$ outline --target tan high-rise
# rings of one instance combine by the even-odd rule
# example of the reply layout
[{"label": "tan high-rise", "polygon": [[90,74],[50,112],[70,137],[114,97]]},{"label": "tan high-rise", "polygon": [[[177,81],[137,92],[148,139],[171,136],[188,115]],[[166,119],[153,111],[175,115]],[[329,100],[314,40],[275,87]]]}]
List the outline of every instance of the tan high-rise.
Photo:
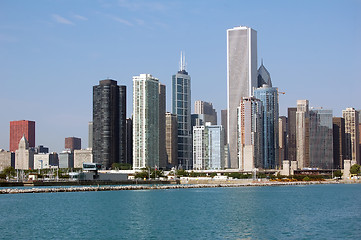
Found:
[{"label": "tan high-rise", "polygon": [[359,164],[360,164],[359,153],[359,113],[353,108],[346,108],[346,110],[343,110],[342,113],[343,117],[345,120],[345,159],[347,160],[351,160],[355,161]]}]

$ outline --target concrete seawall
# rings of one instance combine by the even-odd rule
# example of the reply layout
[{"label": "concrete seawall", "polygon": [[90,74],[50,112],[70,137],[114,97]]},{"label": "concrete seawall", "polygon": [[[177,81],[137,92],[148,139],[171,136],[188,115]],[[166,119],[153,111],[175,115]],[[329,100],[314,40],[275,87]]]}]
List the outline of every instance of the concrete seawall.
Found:
[{"label": "concrete seawall", "polygon": [[[330,182],[306,181],[308,182],[252,182],[233,184],[188,184],[166,185],[137,185],[115,186],[84,186],[70,187],[48,188],[28,188],[20,189],[14,188],[0,189],[0,194],[6,194],[29,193],[40,193],[63,192],[73,192],[96,191],[109,191],[132,190],[154,190],[175,189],[198,188],[204,188],[227,187],[239,187],[262,186],[279,186],[302,185],[325,184],[330,184]],[[331,183],[337,184],[337,182],[333,182]]]}]

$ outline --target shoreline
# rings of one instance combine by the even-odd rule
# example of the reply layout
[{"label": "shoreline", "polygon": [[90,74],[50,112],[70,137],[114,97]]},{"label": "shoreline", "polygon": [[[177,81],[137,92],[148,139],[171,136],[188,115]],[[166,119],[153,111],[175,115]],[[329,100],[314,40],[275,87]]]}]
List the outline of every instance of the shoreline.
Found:
[{"label": "shoreline", "polygon": [[0,189],[0,194],[10,194],[33,193],[45,193],[68,192],[77,192],[100,191],[113,191],[136,190],[155,190],[178,189],[205,188],[230,187],[251,187],[274,186],[284,186],[307,185],[330,184],[341,184],[354,183],[350,182],[339,182],[317,181],[304,181],[300,182],[258,182],[236,183],[232,184],[228,183],[194,184],[188,184],[166,185],[134,185],[112,186],[79,186],[75,187],[43,188],[24,188],[26,189],[12,188]]}]

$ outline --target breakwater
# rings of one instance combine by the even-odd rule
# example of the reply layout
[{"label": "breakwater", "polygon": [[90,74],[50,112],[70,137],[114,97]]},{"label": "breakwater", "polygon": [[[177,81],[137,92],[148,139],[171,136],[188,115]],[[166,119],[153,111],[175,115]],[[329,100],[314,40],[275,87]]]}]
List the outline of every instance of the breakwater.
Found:
[{"label": "breakwater", "polygon": [[[79,186],[69,187],[47,188],[26,188],[20,189],[14,188],[0,189],[0,194],[7,194],[30,193],[42,193],[65,192],[73,192],[96,191],[109,191],[132,190],[153,190],[176,189],[199,188],[231,187],[240,187],[263,186],[276,186],[299,185],[327,184],[331,182],[306,181],[308,182],[252,182],[232,184],[188,184],[166,185],[143,185],[109,186]],[[337,183],[336,181],[331,183]]]}]

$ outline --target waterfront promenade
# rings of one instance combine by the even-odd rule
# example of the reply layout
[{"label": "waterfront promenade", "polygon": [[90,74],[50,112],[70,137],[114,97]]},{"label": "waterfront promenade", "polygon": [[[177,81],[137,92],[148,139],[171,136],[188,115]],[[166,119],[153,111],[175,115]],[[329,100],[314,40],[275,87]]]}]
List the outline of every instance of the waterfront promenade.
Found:
[{"label": "waterfront promenade", "polygon": [[329,181],[308,181],[288,182],[284,182],[268,181],[266,182],[256,182],[232,183],[220,183],[198,184],[188,184],[162,185],[164,184],[156,185],[132,185],[110,186],[81,186],[65,187],[27,188],[10,188],[0,189],[0,194],[7,194],[30,193],[41,193],[64,192],[73,192],[96,191],[110,191],[133,190],[154,190],[175,189],[198,188],[205,188],[228,187],[246,187],[269,186],[277,186],[300,185],[329,184],[338,184],[343,182]]}]

